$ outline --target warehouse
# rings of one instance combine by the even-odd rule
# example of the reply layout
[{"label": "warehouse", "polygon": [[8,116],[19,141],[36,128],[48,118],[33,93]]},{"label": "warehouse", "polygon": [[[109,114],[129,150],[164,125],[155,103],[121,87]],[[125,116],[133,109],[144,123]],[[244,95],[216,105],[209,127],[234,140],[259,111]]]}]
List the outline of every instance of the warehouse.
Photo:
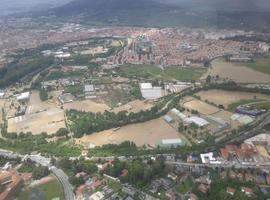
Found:
[{"label": "warehouse", "polygon": [[168,148],[182,146],[186,145],[185,144],[185,142],[179,138],[175,138],[177,139],[163,139],[157,142],[156,145],[157,147]]},{"label": "warehouse", "polygon": [[24,102],[24,101],[28,101],[30,97],[30,92],[26,92],[19,94],[17,97],[17,101]]},{"label": "warehouse", "polygon": [[194,116],[195,117],[190,117],[185,119],[185,122],[189,124],[192,124],[193,123],[200,127],[203,127],[209,124],[209,122],[202,118]]},{"label": "warehouse", "polygon": [[160,87],[153,87],[151,83],[140,83],[140,90],[143,98],[150,100],[158,99],[158,98],[162,97],[162,88]]}]

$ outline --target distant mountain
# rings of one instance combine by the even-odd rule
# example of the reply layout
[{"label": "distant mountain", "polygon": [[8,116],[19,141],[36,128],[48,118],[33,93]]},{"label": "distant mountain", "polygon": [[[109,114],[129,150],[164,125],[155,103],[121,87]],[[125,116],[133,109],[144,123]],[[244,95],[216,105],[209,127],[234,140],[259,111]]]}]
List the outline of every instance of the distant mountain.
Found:
[{"label": "distant mountain", "polygon": [[259,29],[263,30],[270,29],[270,1],[268,0],[73,0],[73,1],[63,6],[51,10],[49,13],[61,17],[67,17],[78,22],[94,25],[122,25],[166,27],[170,26],[207,27],[226,28]]}]

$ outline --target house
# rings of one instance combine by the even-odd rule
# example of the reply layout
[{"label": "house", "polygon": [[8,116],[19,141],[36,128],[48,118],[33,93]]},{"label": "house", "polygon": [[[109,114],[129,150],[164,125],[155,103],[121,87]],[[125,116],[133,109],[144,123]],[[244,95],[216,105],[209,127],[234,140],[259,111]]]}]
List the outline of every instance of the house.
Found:
[{"label": "house", "polygon": [[252,196],[254,193],[254,192],[251,188],[245,187],[241,187],[241,190],[244,194],[248,196]]},{"label": "house", "polygon": [[235,188],[227,187],[227,188],[226,192],[231,195],[233,196],[235,194],[236,190]]},{"label": "house", "polygon": [[245,175],[245,181],[247,182],[251,181],[249,182],[254,182],[255,180],[255,176],[251,174],[247,173]]}]

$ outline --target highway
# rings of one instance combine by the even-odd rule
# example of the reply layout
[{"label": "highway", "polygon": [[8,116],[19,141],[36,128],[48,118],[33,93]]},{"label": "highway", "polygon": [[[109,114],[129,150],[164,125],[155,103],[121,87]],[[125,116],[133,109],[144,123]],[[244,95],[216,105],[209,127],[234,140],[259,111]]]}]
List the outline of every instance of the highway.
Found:
[{"label": "highway", "polygon": [[64,190],[65,200],[75,200],[75,196],[73,190],[73,188],[68,179],[68,177],[62,170],[57,168],[55,166],[49,167],[51,168],[49,169],[53,172],[60,182]]},{"label": "highway", "polygon": [[11,159],[20,158],[24,160],[29,159],[36,163],[37,163],[43,166],[49,167],[49,169],[57,178],[61,184],[64,191],[65,199],[66,200],[75,200],[75,195],[73,191],[73,188],[68,179],[68,177],[62,170],[57,168],[54,166],[50,166],[50,158],[48,158],[38,155],[22,155],[9,151],[1,149],[0,150],[0,155]]}]

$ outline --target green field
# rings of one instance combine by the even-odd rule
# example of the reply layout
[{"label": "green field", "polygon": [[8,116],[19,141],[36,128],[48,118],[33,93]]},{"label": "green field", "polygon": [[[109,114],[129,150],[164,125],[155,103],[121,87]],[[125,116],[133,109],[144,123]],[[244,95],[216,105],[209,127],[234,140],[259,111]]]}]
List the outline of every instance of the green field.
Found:
[{"label": "green field", "polygon": [[259,71],[266,74],[270,74],[270,55],[269,57],[259,58],[254,59],[254,62],[248,63],[243,63],[243,65],[248,67],[254,70]]},{"label": "green field", "polygon": [[199,79],[206,71],[206,69],[200,68],[185,68],[174,66],[170,67],[166,67],[163,71],[160,67],[153,65],[124,65],[119,68],[116,73],[121,76],[123,77],[132,78],[139,77],[152,79],[159,80],[163,80],[167,81],[174,80],[181,80],[183,81],[188,80],[192,80],[194,81]]},{"label": "green field", "polygon": [[63,191],[58,181],[56,180],[55,180],[48,183],[25,191],[19,194],[18,199],[19,200],[30,200],[34,199],[43,200],[51,200],[54,198],[58,197],[61,199],[59,200],[64,200],[64,196]]}]

